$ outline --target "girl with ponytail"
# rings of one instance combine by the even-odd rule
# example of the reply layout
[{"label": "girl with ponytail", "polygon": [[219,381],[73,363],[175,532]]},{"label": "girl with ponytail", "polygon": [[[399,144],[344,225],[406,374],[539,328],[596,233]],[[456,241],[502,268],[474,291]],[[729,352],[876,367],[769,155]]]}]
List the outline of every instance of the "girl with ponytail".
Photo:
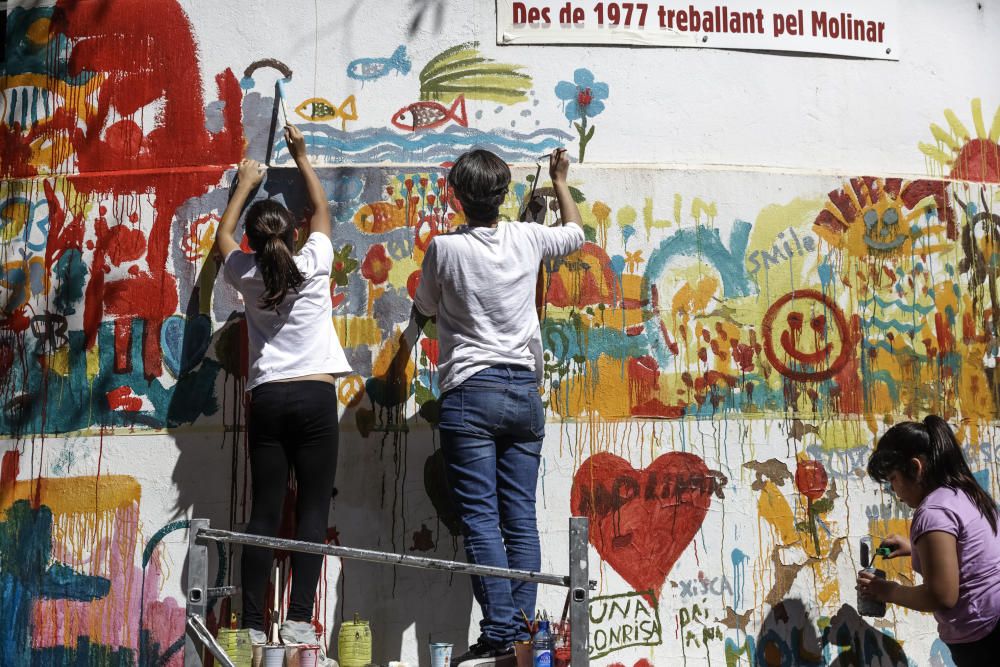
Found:
[{"label": "girl with ponytail", "polygon": [[[325,541],[331,494],[334,486],[339,434],[335,377],[351,371],[333,326],[329,283],[333,260],[329,211],[325,193],[308,159],[302,132],[290,125],[285,128],[285,140],[304,181],[312,209],[307,240],[297,253],[293,251],[297,235],[295,219],[287,208],[272,200],[257,201],[246,211],[245,230],[252,253],[242,253],[233,235],[245,203],[264,177],[264,168],[254,160],[241,161],[234,191],[220,223],[215,243],[224,258],[224,278],[241,293],[245,304],[249,346],[249,373],[246,390],[250,395],[247,423],[253,504],[247,533],[269,536],[277,535],[290,470],[296,478],[296,540],[319,542]],[[325,637],[318,637],[313,625],[315,593],[323,562],[322,555],[291,554],[292,587],[286,619],[279,630],[282,642],[326,645]],[[265,643],[266,590],[274,554],[268,549],[244,546],[242,556],[243,627],[249,628],[254,643]]]},{"label": "girl with ponytail", "polygon": [[880,438],[867,466],[868,474],[877,481],[889,483],[897,497],[915,510],[908,539],[898,535],[889,536],[881,545],[892,549],[888,558],[911,556],[913,569],[923,577],[923,584],[907,586],[877,578],[864,571],[858,576],[858,587],[863,595],[916,610],[934,613],[942,640],[948,645],[956,666],[997,664],[1000,654],[1000,544],[997,504],[973,477],[951,428],[942,418],[932,415],[919,422],[903,422],[892,427]]}]

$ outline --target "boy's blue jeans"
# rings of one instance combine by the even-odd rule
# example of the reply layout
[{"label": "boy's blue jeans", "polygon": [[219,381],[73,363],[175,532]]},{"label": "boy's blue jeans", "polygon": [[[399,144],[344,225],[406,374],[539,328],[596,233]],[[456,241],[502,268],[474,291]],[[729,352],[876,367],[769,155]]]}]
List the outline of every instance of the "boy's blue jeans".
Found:
[{"label": "boy's blue jeans", "polygon": [[[545,421],[534,369],[503,365],[483,369],[441,397],[439,430],[450,492],[461,514],[466,552],[470,563],[536,571],[540,568],[540,548],[535,511],[536,489]],[[480,639],[502,648],[517,640],[530,639],[521,614],[533,619],[537,584],[491,577],[472,577],[474,595],[483,611]]]}]

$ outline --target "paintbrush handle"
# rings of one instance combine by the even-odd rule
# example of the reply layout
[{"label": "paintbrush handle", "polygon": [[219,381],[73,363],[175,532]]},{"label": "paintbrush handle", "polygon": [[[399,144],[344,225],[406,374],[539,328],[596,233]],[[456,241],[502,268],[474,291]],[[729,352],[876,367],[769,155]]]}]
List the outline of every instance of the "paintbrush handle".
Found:
[{"label": "paintbrush handle", "polygon": [[284,80],[278,78],[276,85],[283,115],[285,125],[289,124],[286,102],[286,93],[284,85]]}]

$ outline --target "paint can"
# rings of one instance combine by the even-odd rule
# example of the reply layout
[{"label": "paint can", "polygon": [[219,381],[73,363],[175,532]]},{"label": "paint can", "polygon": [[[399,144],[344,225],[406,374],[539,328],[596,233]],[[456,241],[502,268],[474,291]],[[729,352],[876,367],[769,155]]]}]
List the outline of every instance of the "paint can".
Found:
[{"label": "paint can", "polygon": [[285,655],[285,646],[274,644],[268,644],[263,647],[263,654],[262,667],[283,667]]},{"label": "paint can", "polygon": [[295,644],[285,645],[285,667],[316,667],[318,661],[319,649],[319,645]]},{"label": "paint can", "polygon": [[431,667],[449,667],[450,665],[453,644],[444,642],[433,642],[429,644],[430,656],[430,661]]},{"label": "paint can", "polygon": [[298,667],[317,667],[320,647],[317,645],[303,645],[298,648]]},{"label": "paint can", "polygon": [[355,613],[353,622],[346,622],[342,624],[338,636],[338,659],[341,667],[365,667],[372,662],[372,638],[368,620],[359,619],[359,614]]},{"label": "paint can", "polygon": [[217,635],[217,641],[231,661],[237,667],[251,667],[253,654],[249,630],[243,629],[219,628]]},{"label": "paint can", "polygon": [[514,641],[514,652],[517,667],[533,667],[533,645],[531,640]]}]

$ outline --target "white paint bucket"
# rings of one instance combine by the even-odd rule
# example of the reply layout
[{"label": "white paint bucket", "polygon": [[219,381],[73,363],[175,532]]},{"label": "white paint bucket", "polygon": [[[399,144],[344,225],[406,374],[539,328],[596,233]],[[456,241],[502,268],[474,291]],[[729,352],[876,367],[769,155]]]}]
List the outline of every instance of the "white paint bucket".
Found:
[{"label": "white paint bucket", "polygon": [[262,667],[283,667],[285,655],[285,647],[281,645],[267,645],[263,647],[263,656]]}]

